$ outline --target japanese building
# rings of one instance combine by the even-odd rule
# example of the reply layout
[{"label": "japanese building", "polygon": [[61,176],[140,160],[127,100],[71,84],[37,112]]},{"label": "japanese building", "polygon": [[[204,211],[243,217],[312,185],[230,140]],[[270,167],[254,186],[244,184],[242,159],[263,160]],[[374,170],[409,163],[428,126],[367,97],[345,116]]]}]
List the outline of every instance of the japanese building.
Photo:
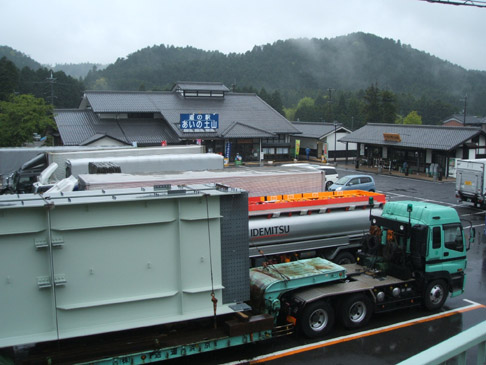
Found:
[{"label": "japanese building", "polygon": [[284,160],[290,157],[291,140],[289,136],[301,133],[297,128],[255,94],[239,93],[232,92],[221,83],[177,82],[170,92],[159,92],[86,91],[78,109],[55,109],[55,118],[61,138],[58,144],[68,146],[117,146],[121,145],[156,146],[171,144],[199,143],[205,146],[207,151],[222,154],[233,160],[237,152],[247,161],[261,159]]},{"label": "japanese building", "polygon": [[456,159],[472,159],[486,156],[486,133],[479,127],[459,127],[424,125],[411,125],[370,123],[339,140],[344,143],[356,143],[358,147],[358,159],[363,163],[376,166],[380,165],[397,170],[406,162],[412,171],[426,172],[433,168],[439,168],[445,176],[454,175]]},{"label": "japanese building", "polygon": [[340,139],[352,132],[339,123],[327,123],[307,122],[295,121],[291,123],[302,133],[291,136],[293,146],[298,140],[300,147],[300,155],[309,147],[311,156],[327,161],[335,159],[352,158],[356,157],[356,143],[346,143],[340,142]]}]

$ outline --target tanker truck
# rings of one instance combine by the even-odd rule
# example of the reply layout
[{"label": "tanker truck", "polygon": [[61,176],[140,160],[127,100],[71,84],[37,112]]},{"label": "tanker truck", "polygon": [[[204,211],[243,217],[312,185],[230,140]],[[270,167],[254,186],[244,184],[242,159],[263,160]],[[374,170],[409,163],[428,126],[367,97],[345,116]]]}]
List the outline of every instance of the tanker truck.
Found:
[{"label": "tanker truck", "polygon": [[295,333],[312,338],[332,333],[333,324],[338,321],[346,328],[357,328],[367,323],[373,313],[422,305],[431,310],[441,308],[449,294],[454,296],[463,293],[466,263],[466,240],[456,211],[449,207],[417,202],[387,202],[380,216],[372,214],[373,196],[365,210],[369,213],[370,227],[357,264],[338,265],[319,256],[275,264],[271,262],[249,269],[248,195],[245,191],[214,185],[162,186],[129,189],[1,196],[0,201],[0,299],[0,362],[42,364],[134,364],[151,363],[264,340]]},{"label": "tanker truck", "polygon": [[[369,229],[369,216],[371,208],[374,215],[380,215],[382,208],[386,201],[386,196],[379,193],[354,190],[341,192],[320,192],[296,194],[287,194],[253,197],[249,197],[249,254],[252,267],[259,266],[264,262],[270,262],[276,263],[319,256],[340,264],[352,263],[356,261],[356,254],[362,247],[362,241]],[[374,204],[370,206],[369,201],[372,197]]]}]

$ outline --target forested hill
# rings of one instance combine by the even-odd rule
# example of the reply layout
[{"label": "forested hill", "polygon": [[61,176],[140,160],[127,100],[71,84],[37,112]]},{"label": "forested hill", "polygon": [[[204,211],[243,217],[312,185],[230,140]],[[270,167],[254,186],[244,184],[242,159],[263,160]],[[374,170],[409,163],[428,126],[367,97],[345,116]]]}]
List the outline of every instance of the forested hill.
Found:
[{"label": "forested hill", "polygon": [[162,45],[145,48],[118,60],[104,70],[89,73],[85,81],[87,89],[140,90],[168,90],[175,81],[183,80],[194,81],[221,81],[229,87],[235,84],[238,89],[251,87],[257,90],[264,88],[268,93],[278,89],[285,106],[293,106],[304,96],[315,97],[318,93],[333,89],[337,91],[353,91],[364,90],[373,84],[398,94],[410,94],[418,98],[437,99],[454,104],[467,94],[471,110],[478,114],[486,115],[486,72],[470,71],[396,41],[362,33],[353,34],[329,39],[299,39],[280,41],[262,46],[256,46],[246,53],[226,55],[216,51],[205,51],[189,47],[183,48]]},{"label": "forested hill", "polygon": [[23,69],[21,68],[27,67],[35,71],[39,69],[43,66],[42,65],[28,56],[23,53],[13,49],[13,48],[6,46],[0,46],[0,58],[5,57],[13,63],[18,69]]}]

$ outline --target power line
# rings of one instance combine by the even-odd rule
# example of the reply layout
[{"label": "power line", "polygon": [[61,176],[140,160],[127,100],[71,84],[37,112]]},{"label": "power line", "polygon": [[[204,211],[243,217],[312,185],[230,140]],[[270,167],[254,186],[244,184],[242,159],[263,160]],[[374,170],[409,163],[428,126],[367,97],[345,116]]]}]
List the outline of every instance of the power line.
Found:
[{"label": "power line", "polygon": [[486,7],[486,1],[482,0],[465,0],[461,1],[455,0],[422,0],[420,1],[425,1],[431,3],[436,3],[452,5],[461,6],[470,6],[484,8]]}]

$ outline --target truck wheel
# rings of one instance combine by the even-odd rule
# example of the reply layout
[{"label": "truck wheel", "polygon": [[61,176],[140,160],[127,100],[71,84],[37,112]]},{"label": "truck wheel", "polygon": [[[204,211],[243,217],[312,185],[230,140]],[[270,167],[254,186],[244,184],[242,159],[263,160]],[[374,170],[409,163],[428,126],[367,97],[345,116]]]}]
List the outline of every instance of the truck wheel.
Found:
[{"label": "truck wheel", "polygon": [[355,259],[354,255],[349,252],[344,251],[337,254],[337,255],[333,261],[339,265],[350,264],[355,263],[356,261],[356,257]]},{"label": "truck wheel", "polygon": [[370,319],[373,311],[372,308],[372,303],[370,299],[366,295],[360,294],[355,294],[345,298],[340,305],[340,318],[343,324],[347,328],[357,328],[366,325]]},{"label": "truck wheel", "polygon": [[332,329],[335,320],[334,311],[331,305],[325,301],[319,301],[317,302],[311,303],[305,306],[302,312],[298,323],[300,331],[308,338],[314,338],[325,335],[327,333]]},{"label": "truck wheel", "polygon": [[439,279],[437,280],[433,280],[428,283],[425,290],[424,295],[424,306],[429,310],[436,310],[441,308],[445,302],[447,298],[448,294],[448,289],[446,284],[444,280]]}]

